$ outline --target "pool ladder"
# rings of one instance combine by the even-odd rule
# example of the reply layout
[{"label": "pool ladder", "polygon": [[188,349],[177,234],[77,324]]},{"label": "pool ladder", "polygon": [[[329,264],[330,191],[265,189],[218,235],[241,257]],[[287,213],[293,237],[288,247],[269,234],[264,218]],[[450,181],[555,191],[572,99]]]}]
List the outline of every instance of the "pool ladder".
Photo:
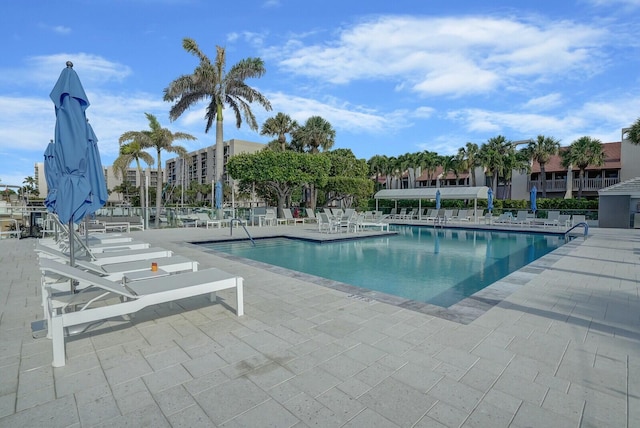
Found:
[{"label": "pool ladder", "polygon": [[236,222],[243,228],[251,242],[254,247],[256,245],[252,237],[246,227],[244,221],[238,218],[232,218],[230,221],[230,236],[232,236],[233,230],[233,223]]},{"label": "pool ladder", "polygon": [[588,235],[589,227],[587,223],[585,222],[581,222],[579,223],[578,223],[565,232],[565,237],[573,230],[579,227],[584,227],[584,238],[586,239]]}]

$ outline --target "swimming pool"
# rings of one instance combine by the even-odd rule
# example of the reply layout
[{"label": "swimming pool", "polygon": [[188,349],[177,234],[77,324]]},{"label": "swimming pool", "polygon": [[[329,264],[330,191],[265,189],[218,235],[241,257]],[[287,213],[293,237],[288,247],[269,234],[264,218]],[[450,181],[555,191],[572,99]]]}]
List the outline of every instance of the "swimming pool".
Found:
[{"label": "swimming pool", "polygon": [[447,308],[550,252],[565,243],[564,236],[457,229],[438,229],[431,227],[407,226],[393,226],[398,235],[391,235],[321,243],[298,239],[280,238],[258,239],[254,248],[248,240],[203,244],[206,248],[265,263],[416,301]]}]

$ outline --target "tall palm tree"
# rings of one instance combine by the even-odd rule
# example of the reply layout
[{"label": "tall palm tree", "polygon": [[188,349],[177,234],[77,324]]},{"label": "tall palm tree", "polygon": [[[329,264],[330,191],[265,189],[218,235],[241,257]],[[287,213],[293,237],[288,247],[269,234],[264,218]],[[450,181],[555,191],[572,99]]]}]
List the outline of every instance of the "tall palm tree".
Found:
[{"label": "tall palm tree", "polygon": [[419,154],[419,159],[420,167],[424,168],[427,173],[427,187],[430,187],[432,175],[436,170],[439,163],[439,156],[436,152],[432,152],[425,150]]},{"label": "tall palm tree", "polygon": [[262,135],[275,136],[280,146],[280,151],[286,151],[287,146],[286,134],[291,134],[299,127],[298,123],[288,115],[280,112],[274,117],[268,118],[263,124],[260,133]]},{"label": "tall palm tree", "polygon": [[183,146],[172,145],[175,140],[196,140],[196,137],[186,133],[180,132],[172,133],[168,128],[162,128],[156,117],[150,113],[145,113],[149,123],[150,130],[136,131],[130,131],[123,133],[119,139],[120,144],[132,141],[138,141],[142,148],[154,148],[157,153],[156,159],[157,163],[156,209],[155,224],[155,228],[159,227],[160,214],[162,205],[162,188],[163,184],[161,154],[162,149],[170,153],[175,153],[182,157],[186,156],[187,152]]},{"label": "tall palm tree", "polygon": [[459,164],[456,157],[452,155],[446,155],[440,157],[440,162],[442,169],[442,176],[445,180],[449,172],[453,172],[458,178],[459,170]]},{"label": "tall palm tree", "polygon": [[487,171],[491,171],[492,175],[492,190],[497,196],[498,179],[504,168],[505,158],[508,154],[509,150],[513,150],[513,145],[503,135],[499,135],[491,138],[485,143],[481,145],[479,152],[479,156],[481,165],[486,168]]},{"label": "tall palm tree", "polygon": [[543,135],[538,135],[536,140],[530,140],[525,150],[530,159],[538,163],[540,167],[542,197],[546,197],[546,173],[545,166],[552,156],[557,155],[560,145],[560,141],[552,137],[546,137]]},{"label": "tall palm tree", "polygon": [[[315,154],[319,153],[321,148],[324,151],[329,150],[333,145],[335,141],[335,137],[336,133],[331,124],[320,116],[312,116],[305,122],[304,126],[297,128],[293,133],[293,137],[292,146],[308,151],[310,153]],[[310,182],[309,186],[311,198],[310,199],[310,209],[314,210],[316,208],[317,194],[317,190],[314,184]]]},{"label": "tall palm tree", "polygon": [[141,160],[149,166],[153,164],[154,159],[150,154],[144,151],[139,141],[134,140],[126,144],[120,144],[119,155],[113,163],[114,174],[117,179],[120,175],[124,181],[126,178],[126,172],[131,163],[135,161],[137,170],[141,181],[139,189],[140,193],[140,203],[145,220],[147,219],[146,210],[147,209],[144,190],[145,188],[144,174],[140,162]]},{"label": "tall palm tree", "polygon": [[208,101],[205,117],[206,121],[205,133],[209,131],[215,119],[216,123],[215,168],[215,180],[223,182],[224,164],[223,109],[228,106],[235,116],[237,129],[242,125],[243,118],[252,130],[257,131],[259,126],[249,105],[254,102],[261,104],[267,111],[271,111],[271,104],[263,94],[246,84],[245,80],[251,78],[260,78],[266,71],[262,59],[251,57],[242,60],[234,65],[226,72],[226,55],[224,47],[216,46],[216,57],[213,63],[200,49],[195,41],[187,37],[183,41],[183,48],[198,58],[199,64],[190,75],[183,75],[172,81],[164,91],[164,101],[174,102],[170,110],[169,119],[173,121],[183,114],[186,110],[202,101]]},{"label": "tall palm tree", "polygon": [[479,147],[476,143],[467,142],[464,147],[459,148],[457,156],[460,163],[460,167],[468,171],[470,178],[470,184],[473,188],[477,186],[475,171],[476,167],[480,166],[479,151]]},{"label": "tall palm tree", "polygon": [[383,155],[375,155],[368,161],[370,173],[375,176],[375,190],[378,190],[380,186],[379,183],[379,177],[385,174],[386,169],[386,165],[388,162],[388,158]]},{"label": "tall palm tree", "polygon": [[636,145],[640,145],[640,118],[638,118],[634,124],[629,128],[626,130],[625,134],[627,139],[629,139],[631,143]]},{"label": "tall palm tree", "polygon": [[574,141],[567,149],[561,152],[563,167],[568,168],[573,165],[579,169],[579,183],[578,198],[582,197],[583,188],[586,168],[591,165],[596,166],[601,166],[604,164],[605,156],[601,141],[588,136],[583,136]]},{"label": "tall palm tree", "polygon": [[319,153],[321,148],[324,151],[331,149],[334,145],[336,133],[331,124],[323,118],[319,116],[313,116],[308,118],[304,125],[296,129],[293,133],[293,137],[297,144],[311,153]]}]

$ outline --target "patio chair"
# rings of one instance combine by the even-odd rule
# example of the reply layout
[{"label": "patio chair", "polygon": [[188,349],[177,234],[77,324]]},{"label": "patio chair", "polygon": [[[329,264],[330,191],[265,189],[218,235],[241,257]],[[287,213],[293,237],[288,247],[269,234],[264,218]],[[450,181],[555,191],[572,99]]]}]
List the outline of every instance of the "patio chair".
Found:
[{"label": "patio chair", "polygon": [[[192,272],[124,283],[114,282],[76,268],[52,260],[42,259],[40,268],[44,275],[52,273],[74,280],[92,284],[78,293],[61,296],[51,296],[48,303],[50,323],[47,324],[52,338],[53,354],[53,367],[65,366],[65,331],[69,332],[69,327],[86,326],[112,318],[132,314],[150,306],[205,294],[209,294],[211,303],[216,300],[215,292],[226,289],[236,288],[236,316],[243,316],[243,279],[215,268]],[[66,311],[75,306],[73,313]],[[90,298],[85,300],[85,295]]]},{"label": "patio chair", "polygon": [[321,232],[331,233],[338,232],[339,228],[339,222],[336,222],[332,219],[324,212],[323,213],[319,213],[318,218],[318,231]]},{"label": "patio chair", "polygon": [[574,226],[580,223],[586,223],[586,216],[584,215],[572,215],[571,222],[571,226]]},{"label": "patio chair", "polygon": [[317,224],[318,220],[317,217],[316,217],[314,212],[312,209],[306,208],[305,210],[307,217],[304,217],[303,219],[303,223],[308,222],[316,222]]},{"label": "patio chair", "polygon": [[443,214],[442,218],[445,224],[449,222],[453,219],[453,210],[444,210],[444,214]]},{"label": "patio chair", "polygon": [[548,211],[548,214],[546,219],[544,219],[543,223],[543,227],[550,226],[554,226],[559,227],[559,218],[560,212],[558,211]]},{"label": "patio chair", "polygon": [[283,208],[283,212],[286,224],[293,223],[294,225],[299,223],[302,224],[304,223],[304,219],[300,218],[293,217],[291,210],[288,208],[284,209]]},{"label": "patio chair", "polygon": [[270,208],[266,209],[265,214],[263,220],[262,220],[265,225],[273,226],[277,225],[277,218],[276,214],[275,209]]},{"label": "patio chair", "polygon": [[565,214],[560,214],[558,218],[558,223],[559,227],[569,227],[571,223],[571,215]]},{"label": "patio chair", "polygon": [[457,214],[454,218],[456,221],[461,222],[469,222],[470,220],[470,218],[468,214],[468,210],[464,209],[460,209]]},{"label": "patio chair", "polygon": [[514,224],[518,224],[522,227],[526,224],[530,224],[531,220],[528,216],[528,212],[525,210],[521,210],[517,212],[517,216],[516,217],[513,221]]}]

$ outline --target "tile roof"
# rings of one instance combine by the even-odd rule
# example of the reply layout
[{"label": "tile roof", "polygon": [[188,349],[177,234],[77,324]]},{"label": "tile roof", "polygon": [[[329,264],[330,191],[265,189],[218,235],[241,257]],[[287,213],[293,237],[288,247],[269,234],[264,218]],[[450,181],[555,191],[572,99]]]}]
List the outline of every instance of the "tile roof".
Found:
[{"label": "tile roof", "polygon": [[[586,170],[617,169],[621,168],[621,142],[613,142],[611,143],[606,143],[602,144],[605,155],[605,161],[604,165],[600,167],[594,166],[589,166]],[[561,172],[566,171],[566,168],[562,167],[560,154],[555,156],[552,156],[549,162],[545,164],[545,172]],[[532,173],[540,173],[540,166],[537,162],[533,162],[532,169]],[[561,151],[568,149],[565,147],[560,149]],[[574,168],[574,172],[579,169]]]}]

